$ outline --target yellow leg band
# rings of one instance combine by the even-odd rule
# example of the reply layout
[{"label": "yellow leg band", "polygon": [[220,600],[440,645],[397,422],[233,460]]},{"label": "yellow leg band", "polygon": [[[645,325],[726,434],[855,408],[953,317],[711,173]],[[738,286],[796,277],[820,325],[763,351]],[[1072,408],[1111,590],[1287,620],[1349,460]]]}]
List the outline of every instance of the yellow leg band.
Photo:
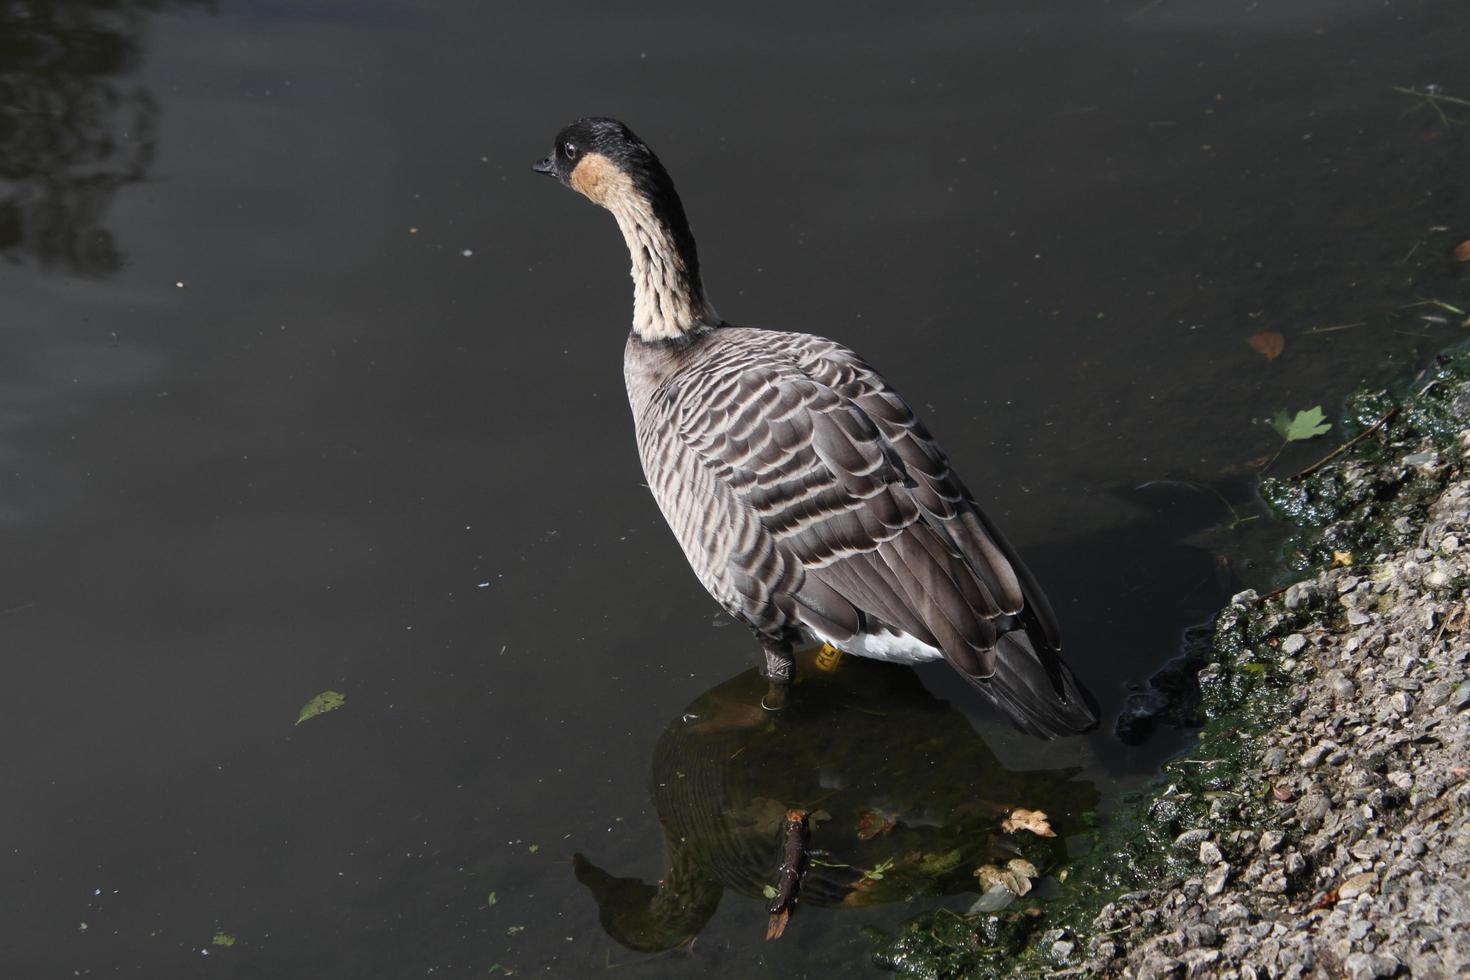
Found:
[{"label": "yellow leg band", "polygon": [[814,664],[816,668],[825,672],[830,672],[836,669],[844,655],[842,651],[825,642],[815,655]]}]

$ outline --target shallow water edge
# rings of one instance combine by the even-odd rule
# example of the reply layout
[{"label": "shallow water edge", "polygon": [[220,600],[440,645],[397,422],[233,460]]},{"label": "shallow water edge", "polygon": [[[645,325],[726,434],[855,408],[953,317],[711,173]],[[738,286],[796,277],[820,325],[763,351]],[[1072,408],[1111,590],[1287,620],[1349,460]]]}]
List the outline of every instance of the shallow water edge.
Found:
[{"label": "shallow water edge", "polygon": [[1464,832],[1470,797],[1463,760],[1470,745],[1470,687],[1466,678],[1470,608],[1470,478],[1470,349],[1440,354],[1426,371],[1391,388],[1363,388],[1347,401],[1349,449],[1307,474],[1263,481],[1262,496],[1282,519],[1301,526],[1288,540],[1282,559],[1297,580],[1264,595],[1244,591],[1217,615],[1195,661],[1175,668],[1193,679],[1203,726],[1193,747],[1167,764],[1155,786],[1125,798],[1089,854],[1073,865],[1065,896],[1049,903],[1019,903],[998,914],[927,913],[893,936],[877,937],[877,962],[909,977],[1004,975],[1300,976],[1319,968],[1354,977],[1456,974],[1470,959],[1464,940],[1467,903],[1441,882],[1462,880],[1470,855]]}]

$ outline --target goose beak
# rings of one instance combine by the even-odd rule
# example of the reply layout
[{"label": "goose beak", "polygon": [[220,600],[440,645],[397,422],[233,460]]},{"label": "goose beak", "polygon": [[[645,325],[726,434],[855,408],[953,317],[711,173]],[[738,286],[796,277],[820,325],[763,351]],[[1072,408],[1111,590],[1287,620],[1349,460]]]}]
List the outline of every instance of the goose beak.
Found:
[{"label": "goose beak", "polygon": [[555,170],[553,158],[549,155],[533,164],[531,169],[537,173],[549,175],[555,175]]}]

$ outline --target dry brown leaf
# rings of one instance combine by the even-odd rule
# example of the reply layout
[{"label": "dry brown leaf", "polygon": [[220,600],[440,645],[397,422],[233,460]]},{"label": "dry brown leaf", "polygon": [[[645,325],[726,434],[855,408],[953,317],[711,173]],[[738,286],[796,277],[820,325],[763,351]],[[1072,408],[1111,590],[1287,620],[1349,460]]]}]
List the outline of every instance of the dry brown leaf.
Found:
[{"label": "dry brown leaf", "polygon": [[768,941],[780,938],[783,934],[790,916],[790,910],[783,907],[781,911],[770,914],[766,935]]},{"label": "dry brown leaf", "polygon": [[874,903],[876,899],[872,892],[874,887],[877,883],[876,879],[864,878],[855,883],[847,894],[842,898],[841,905],[845,907],[863,907]]},{"label": "dry brown leaf", "polygon": [[1459,244],[1454,251],[1454,256],[1458,261],[1465,262],[1470,262],[1470,239]]},{"label": "dry brown leaf", "polygon": [[1273,795],[1276,800],[1283,803],[1288,802],[1293,798],[1292,791],[1287,787],[1280,785],[1273,786]]},{"label": "dry brown leaf", "polygon": [[872,809],[865,809],[859,813],[856,830],[857,839],[864,841],[889,833],[896,824],[896,815]]},{"label": "dry brown leaf", "polygon": [[1284,349],[1284,336],[1277,331],[1261,331],[1247,338],[1248,344],[1256,351],[1266,357],[1267,361],[1272,361],[1281,355]]},{"label": "dry brown leaf", "polygon": [[1049,824],[1047,814],[1043,811],[1020,808],[1014,808],[1002,823],[1001,828],[1003,832],[1008,834],[1023,830],[1045,837],[1052,837],[1057,836]]},{"label": "dry brown leaf", "polygon": [[1354,564],[1354,559],[1351,552],[1334,550],[1332,567],[1350,567]]}]

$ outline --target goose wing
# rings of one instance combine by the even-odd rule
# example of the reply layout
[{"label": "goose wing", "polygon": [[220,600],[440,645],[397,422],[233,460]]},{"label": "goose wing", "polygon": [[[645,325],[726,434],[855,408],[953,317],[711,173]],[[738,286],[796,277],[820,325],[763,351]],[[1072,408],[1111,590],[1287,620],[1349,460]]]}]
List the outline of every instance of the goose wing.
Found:
[{"label": "goose wing", "polygon": [[946,659],[1026,730],[1047,736],[1085,730],[1097,720],[1078,684],[1059,658],[1060,636],[1051,606],[1015,552],[976,506],[944,454],[902,398],[855,353],[833,342],[808,335],[729,328],[702,355],[700,370],[683,371],[664,403],[670,408],[668,446],[682,456],[707,522],[727,528],[719,543],[707,526],[700,560],[687,542],[684,548],[707,585],[719,578],[726,606],[765,633],[801,625],[840,642],[885,625],[942,650]]}]

